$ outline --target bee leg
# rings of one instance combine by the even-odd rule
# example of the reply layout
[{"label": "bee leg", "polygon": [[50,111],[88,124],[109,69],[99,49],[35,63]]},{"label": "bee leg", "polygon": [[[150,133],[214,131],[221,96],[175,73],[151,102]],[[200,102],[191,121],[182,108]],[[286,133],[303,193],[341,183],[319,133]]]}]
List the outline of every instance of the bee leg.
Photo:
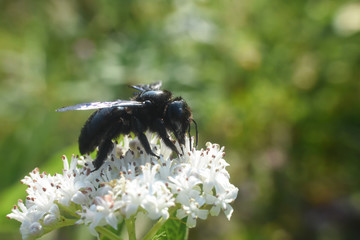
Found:
[{"label": "bee leg", "polygon": [[179,134],[174,130],[172,130],[173,133],[175,137],[179,143],[180,147],[182,151],[182,155],[183,153],[184,155],[183,146],[185,143],[185,138],[181,136],[179,136]]},{"label": "bee leg", "polygon": [[158,158],[160,158],[159,156],[152,152],[150,145],[146,136],[144,133],[138,133],[138,135],[137,135],[139,140],[147,154],[154,156]]},{"label": "bee leg", "polygon": [[146,136],[144,133],[144,132],[146,129],[145,128],[138,119],[134,117],[132,120],[133,126],[134,124],[135,129],[134,133],[136,134],[140,142],[147,154],[154,156],[158,158],[160,158],[159,156],[152,152],[150,145]]},{"label": "bee leg", "polygon": [[[157,119],[156,122],[156,128],[157,132],[161,138],[164,142],[167,147],[168,147],[179,156],[179,152],[178,150],[172,141],[170,140],[166,131],[165,125],[163,120],[161,119]],[[183,150],[182,151],[183,153]]]},{"label": "bee leg", "polygon": [[96,159],[92,162],[95,168],[93,171],[95,171],[99,169],[102,165],[113,148],[113,142],[110,140],[112,139],[109,139],[105,140],[100,144],[98,153],[97,154]]}]

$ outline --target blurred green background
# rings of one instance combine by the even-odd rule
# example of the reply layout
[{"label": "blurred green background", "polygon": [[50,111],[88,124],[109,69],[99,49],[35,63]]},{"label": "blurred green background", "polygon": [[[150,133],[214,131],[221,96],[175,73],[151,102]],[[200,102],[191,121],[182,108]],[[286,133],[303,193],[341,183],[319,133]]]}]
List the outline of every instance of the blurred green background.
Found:
[{"label": "blurred green background", "polygon": [[[76,112],[56,113],[56,108],[81,102],[126,99],[133,95],[127,85],[163,81],[163,87],[188,100],[199,126],[201,148],[208,140],[226,146],[226,159],[230,164],[231,182],[239,188],[238,199],[232,204],[235,210],[229,223],[223,215],[198,222],[198,226],[190,231],[190,239],[247,239],[251,240],[334,239],[360,239],[360,1],[296,1],[187,0],[179,1],[153,0],[147,1],[71,0],[2,0],[0,4],[0,208],[0,239],[19,239],[19,223],[5,218],[19,198],[24,198],[24,188],[18,181],[38,165],[41,171],[59,172],[62,166],[61,154],[77,153],[77,138],[81,127],[91,112]],[[69,228],[54,233],[43,239],[90,239],[83,229]]]}]

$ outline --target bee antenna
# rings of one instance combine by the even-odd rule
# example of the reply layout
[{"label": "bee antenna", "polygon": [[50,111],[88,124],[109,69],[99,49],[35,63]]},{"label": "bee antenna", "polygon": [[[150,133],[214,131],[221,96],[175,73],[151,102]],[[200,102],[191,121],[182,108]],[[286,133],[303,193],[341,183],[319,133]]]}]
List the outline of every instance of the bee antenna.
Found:
[{"label": "bee antenna", "polygon": [[191,131],[191,126],[189,122],[188,125],[188,129],[189,143],[189,147],[191,151],[191,143],[192,145],[191,140],[191,134],[190,129]]},{"label": "bee antenna", "polygon": [[[196,132],[196,138],[195,147],[197,147],[198,143],[198,130],[196,121],[193,119],[190,120],[194,123]],[[190,132],[190,128],[189,126],[189,130]]]}]

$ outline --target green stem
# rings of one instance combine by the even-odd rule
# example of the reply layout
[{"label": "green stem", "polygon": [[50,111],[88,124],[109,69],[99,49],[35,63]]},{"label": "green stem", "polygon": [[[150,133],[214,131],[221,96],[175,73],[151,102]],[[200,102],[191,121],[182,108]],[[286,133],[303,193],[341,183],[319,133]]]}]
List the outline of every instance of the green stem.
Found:
[{"label": "green stem", "polygon": [[[151,240],[167,220],[165,220],[162,218],[160,218],[144,237],[143,240]],[[169,215],[172,216],[172,214],[178,209],[174,208],[173,209],[169,211]]]},{"label": "green stem", "polygon": [[97,232],[98,232],[104,236],[112,240],[123,240],[122,238],[118,236],[114,233],[108,229],[104,227],[99,226],[95,228]]},{"label": "green stem", "polygon": [[125,219],[125,223],[127,228],[129,239],[130,240],[136,240],[135,225],[135,217],[132,217],[128,219]]},{"label": "green stem", "polygon": [[161,227],[161,226],[167,221],[162,218],[161,217],[158,221],[149,231],[144,237],[143,240],[151,240],[152,238],[158,231]]},{"label": "green stem", "polygon": [[75,225],[77,219],[67,219],[63,217],[62,217],[60,221],[56,224],[51,226],[46,226],[44,227],[44,231],[39,235],[28,238],[31,239],[36,239],[41,236],[45,235],[47,233],[56,229],[57,229],[68,226]]}]

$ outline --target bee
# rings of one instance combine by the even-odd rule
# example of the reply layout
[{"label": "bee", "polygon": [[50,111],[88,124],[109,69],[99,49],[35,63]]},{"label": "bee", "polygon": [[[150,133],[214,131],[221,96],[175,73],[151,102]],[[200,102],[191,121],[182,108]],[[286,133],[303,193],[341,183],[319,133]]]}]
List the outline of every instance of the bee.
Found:
[{"label": "bee", "polygon": [[147,154],[160,158],[152,150],[145,134],[146,131],[156,133],[171,150],[179,156],[180,154],[174,143],[170,139],[169,133],[173,135],[180,145],[183,154],[183,146],[185,143],[185,135],[187,131],[191,140],[190,129],[191,123],[194,123],[196,132],[196,141],[195,146],[197,146],[198,136],[197,124],[192,117],[192,113],[190,108],[184,99],[180,97],[173,97],[171,92],[166,90],[161,90],[161,82],[144,85],[134,85],[128,86],[137,90],[131,100],[119,100],[108,102],[97,102],[83,103],[58,109],[55,111],[60,112],[75,110],[86,110],[97,109],[88,119],[82,128],[78,141],[79,145],[79,150],[82,155],[91,153],[98,147],[97,155],[93,163],[95,171],[100,168],[114,147],[112,140],[118,138],[121,134],[125,135],[131,132],[136,136]]}]

